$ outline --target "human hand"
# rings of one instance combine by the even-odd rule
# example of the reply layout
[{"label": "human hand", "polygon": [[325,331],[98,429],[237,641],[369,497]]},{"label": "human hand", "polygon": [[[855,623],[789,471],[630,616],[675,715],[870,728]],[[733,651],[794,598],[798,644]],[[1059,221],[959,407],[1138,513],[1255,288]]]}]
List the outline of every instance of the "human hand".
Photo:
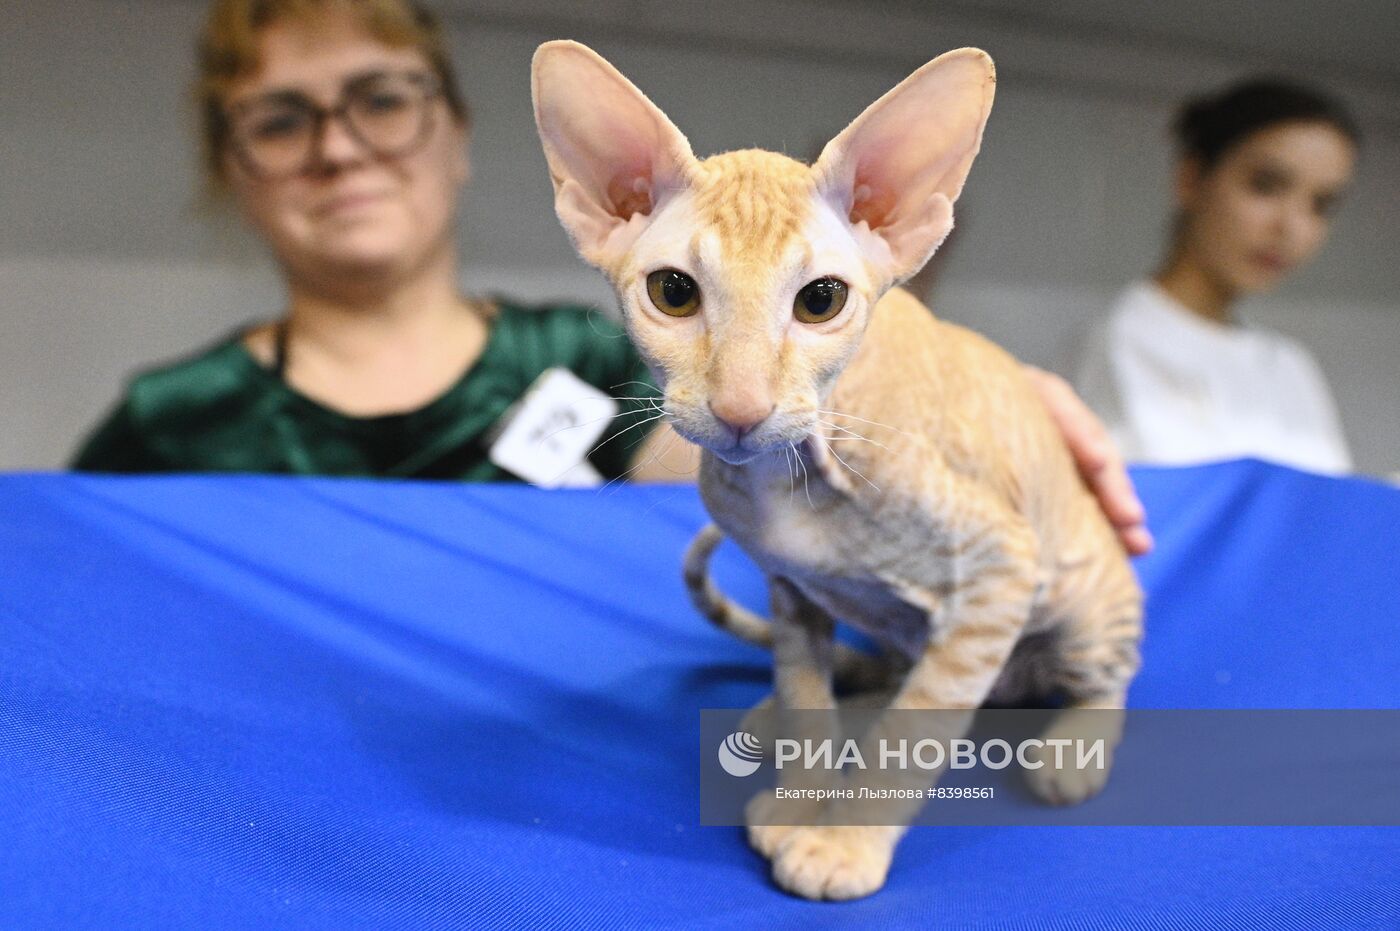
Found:
[{"label": "human hand", "polygon": [[1151,551],[1154,541],[1145,524],[1146,514],[1129,478],[1121,456],[1103,424],[1062,377],[1025,364],[1024,369],[1060,431],[1082,477],[1117,533],[1121,543],[1130,555],[1142,555]]}]

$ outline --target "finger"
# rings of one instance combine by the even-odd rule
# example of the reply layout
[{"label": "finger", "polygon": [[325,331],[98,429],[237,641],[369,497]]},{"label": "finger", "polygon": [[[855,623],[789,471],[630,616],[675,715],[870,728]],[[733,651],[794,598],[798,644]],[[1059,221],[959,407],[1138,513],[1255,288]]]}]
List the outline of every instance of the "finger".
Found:
[{"label": "finger", "polygon": [[1106,516],[1114,527],[1125,550],[1132,556],[1144,555],[1151,551],[1154,545],[1153,537],[1145,525],[1146,512],[1134,489],[1125,469],[1115,456],[1114,461],[1105,466],[1091,482],[1092,488]]},{"label": "finger", "polygon": [[1137,495],[1123,466],[1114,458],[1090,479],[1091,486],[1110,522],[1119,528],[1143,523],[1146,516],[1145,509]]},{"label": "finger", "polygon": [[1155,544],[1155,540],[1149,530],[1144,526],[1139,525],[1131,528],[1119,530],[1119,538],[1122,544],[1129,554],[1133,556],[1141,556],[1151,552]]},{"label": "finger", "polygon": [[1112,445],[1107,436],[1095,422],[1080,422],[1072,427],[1062,427],[1068,440],[1073,429],[1081,431],[1070,440],[1071,449],[1081,473],[1087,478],[1102,474],[1116,465],[1116,458]]},{"label": "finger", "polygon": [[1152,549],[1154,541],[1145,524],[1146,513],[1116,448],[1100,420],[1063,378],[1031,366],[1026,366],[1046,408],[1059,429],[1083,478],[1116,531],[1123,546],[1132,555],[1144,555]]},{"label": "finger", "polygon": [[1067,443],[1082,475],[1089,478],[1107,466],[1113,457],[1113,447],[1111,441],[1097,416],[1088,408],[1069,384],[1062,377],[1036,369],[1032,369],[1044,403]]}]

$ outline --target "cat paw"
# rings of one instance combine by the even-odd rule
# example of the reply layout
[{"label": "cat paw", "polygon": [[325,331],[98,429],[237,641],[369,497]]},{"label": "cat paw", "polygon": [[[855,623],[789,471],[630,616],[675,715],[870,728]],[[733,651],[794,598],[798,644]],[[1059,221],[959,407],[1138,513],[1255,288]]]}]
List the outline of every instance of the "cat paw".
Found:
[{"label": "cat paw", "polygon": [[1043,801],[1053,805],[1064,806],[1078,804],[1098,794],[1106,783],[1110,769],[1107,764],[1102,768],[1091,766],[1082,769],[1071,766],[1056,768],[1051,757],[1044,760],[1041,769],[1026,769],[1026,782],[1031,791]]},{"label": "cat paw", "polygon": [[813,900],[849,900],[871,895],[884,885],[893,855],[895,839],[886,828],[856,826],[793,827],[778,846],[772,861],[774,881],[786,891]]},{"label": "cat paw", "polygon": [[[1122,737],[1124,714],[1122,709],[1078,709],[1064,712],[1045,735],[1041,746],[1027,755],[1043,764],[1039,769],[1026,769],[1026,781],[1031,791],[1044,801],[1054,805],[1071,805],[1080,803],[1096,795],[1105,785],[1112,766],[1114,751]],[[1083,767],[1076,765],[1079,761],[1078,752],[1071,753],[1069,747],[1091,747],[1101,745],[1100,752],[1086,756]],[[1052,748],[1058,741],[1064,751],[1058,755]],[[1057,757],[1062,765],[1056,766]]]},{"label": "cat paw", "polygon": [[787,836],[798,829],[794,826],[780,825],[759,825],[749,824],[746,829],[748,842],[751,847],[770,860],[774,857],[778,849]]},{"label": "cat paw", "polygon": [[748,842],[756,850],[770,860],[774,857],[783,840],[803,823],[816,824],[820,822],[822,810],[818,804],[777,799],[773,790],[769,789],[755,794],[746,805],[745,814]]}]

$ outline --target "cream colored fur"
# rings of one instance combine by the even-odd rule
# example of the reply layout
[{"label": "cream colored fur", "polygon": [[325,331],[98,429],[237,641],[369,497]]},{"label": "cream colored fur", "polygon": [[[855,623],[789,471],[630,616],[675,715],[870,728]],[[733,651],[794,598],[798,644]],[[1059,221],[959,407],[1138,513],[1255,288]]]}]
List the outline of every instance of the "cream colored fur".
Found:
[{"label": "cream colored fur", "polygon": [[[761,565],[772,581],[772,628],[753,617],[729,617],[740,634],[774,645],[776,701],[785,707],[831,709],[834,665],[833,618],[849,622],[881,641],[895,658],[891,709],[975,709],[988,701],[1026,701],[1061,692],[1071,719],[1078,709],[1121,708],[1138,663],[1142,598],[1125,556],[1018,363],[987,340],[936,317],[897,284],[919,269],[951,229],[953,208],[979,147],[996,86],[991,60],[980,50],[960,48],[924,66],[866,111],[808,166],[774,153],[742,150],[697,161],[684,137],[638,90],[596,54],[574,42],[542,45],[533,65],[536,115],[555,187],[557,212],[581,254],[611,277],[633,340],[664,387],[666,416],[679,433],[703,447],[700,490],[714,521]],[[762,801],[751,807],[750,841],[770,859],[779,885],[810,898],[852,898],[882,886],[902,827],[771,826]],[[699,283],[699,311],[683,318],[663,314],[648,298],[647,275],[661,269],[679,269]],[[845,309],[824,324],[794,318],[793,298],[805,284],[823,276],[842,280],[849,293]],[[1052,802],[1076,801],[1098,790],[1102,781],[1046,768],[1034,787]],[[712,533],[687,565],[700,606],[719,621],[727,608],[702,573]]]}]

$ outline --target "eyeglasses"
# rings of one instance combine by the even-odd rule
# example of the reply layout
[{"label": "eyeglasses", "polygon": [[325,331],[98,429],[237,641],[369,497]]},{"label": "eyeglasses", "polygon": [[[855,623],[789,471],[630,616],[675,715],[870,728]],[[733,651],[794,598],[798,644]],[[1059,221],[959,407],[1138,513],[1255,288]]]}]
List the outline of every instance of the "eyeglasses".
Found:
[{"label": "eyeglasses", "polygon": [[439,82],[429,74],[416,72],[394,73],[377,72],[348,81],[336,106],[325,108],[296,91],[277,92],[237,103],[224,112],[232,152],[252,175],[265,180],[279,180],[304,172],[318,160],[328,120],[338,119],[350,136],[373,156],[384,159],[405,156],[421,146],[432,131],[432,101],[442,92]]}]

